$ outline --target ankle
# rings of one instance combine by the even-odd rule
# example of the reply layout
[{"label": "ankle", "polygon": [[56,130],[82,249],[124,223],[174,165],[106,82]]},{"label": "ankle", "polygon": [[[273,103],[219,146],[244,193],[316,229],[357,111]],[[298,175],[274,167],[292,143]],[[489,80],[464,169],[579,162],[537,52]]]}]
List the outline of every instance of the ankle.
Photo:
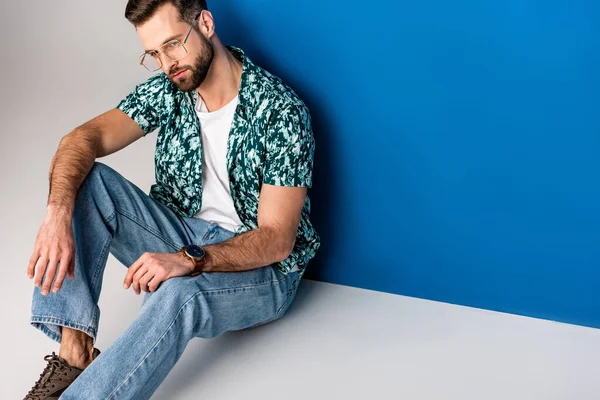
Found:
[{"label": "ankle", "polygon": [[59,356],[69,363],[69,365],[77,367],[82,369],[88,365],[93,361],[94,347],[92,338],[83,332],[63,327],[62,332],[63,333],[59,352]]}]

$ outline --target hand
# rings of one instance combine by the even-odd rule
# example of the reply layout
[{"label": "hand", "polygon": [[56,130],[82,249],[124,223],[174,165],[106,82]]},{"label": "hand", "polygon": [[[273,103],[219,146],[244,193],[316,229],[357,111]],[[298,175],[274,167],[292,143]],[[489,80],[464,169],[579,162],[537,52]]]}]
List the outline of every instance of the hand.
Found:
[{"label": "hand", "polygon": [[128,289],[131,284],[136,294],[140,294],[140,290],[147,292],[155,292],[161,282],[174,277],[190,275],[194,269],[194,265],[192,261],[184,256],[181,252],[169,253],[157,253],[145,252],[129,268],[124,281],[124,288]]},{"label": "hand", "polygon": [[[35,286],[42,287],[42,295],[47,295],[49,291],[58,267],[59,269],[53,288],[53,292],[58,292],[64,280],[65,275],[69,275],[70,279],[74,279],[75,242],[73,238],[72,217],[72,213],[68,208],[52,207],[48,207],[46,216],[38,232],[33,252],[30,258],[27,270],[27,275],[31,280],[34,276],[34,272],[36,264],[39,258],[39,266],[35,275]],[[42,283],[42,281],[45,272],[45,279]],[[56,264],[60,264],[59,268]]]}]

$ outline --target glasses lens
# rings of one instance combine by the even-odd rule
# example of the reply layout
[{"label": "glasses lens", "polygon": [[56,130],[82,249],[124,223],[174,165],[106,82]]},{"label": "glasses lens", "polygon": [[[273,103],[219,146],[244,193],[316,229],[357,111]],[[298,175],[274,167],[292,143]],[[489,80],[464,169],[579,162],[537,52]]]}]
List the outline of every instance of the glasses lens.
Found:
[{"label": "glasses lens", "polygon": [[163,50],[168,57],[172,60],[176,61],[185,57],[187,53],[181,42],[177,40],[174,40],[164,45]]},{"label": "glasses lens", "polygon": [[149,55],[145,55],[143,59],[142,63],[148,70],[153,71],[157,70],[161,68],[157,59]]}]

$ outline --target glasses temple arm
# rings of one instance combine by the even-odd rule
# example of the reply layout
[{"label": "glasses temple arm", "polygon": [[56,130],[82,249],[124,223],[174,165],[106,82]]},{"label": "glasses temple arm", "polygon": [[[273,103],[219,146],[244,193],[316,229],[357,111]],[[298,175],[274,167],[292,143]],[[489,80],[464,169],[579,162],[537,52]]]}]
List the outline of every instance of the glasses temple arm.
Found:
[{"label": "glasses temple arm", "polygon": [[198,19],[202,13],[201,11],[195,18],[192,24],[190,29],[183,42],[184,43],[186,43],[188,38],[190,35],[192,31],[195,24],[197,24]]}]

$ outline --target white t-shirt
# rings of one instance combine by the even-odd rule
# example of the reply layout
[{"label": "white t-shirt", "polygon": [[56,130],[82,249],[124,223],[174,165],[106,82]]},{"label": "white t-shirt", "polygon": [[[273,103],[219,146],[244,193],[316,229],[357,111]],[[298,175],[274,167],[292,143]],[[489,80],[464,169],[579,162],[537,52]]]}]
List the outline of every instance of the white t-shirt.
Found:
[{"label": "white t-shirt", "polygon": [[225,106],[213,112],[208,112],[202,97],[199,95],[195,110],[200,120],[202,139],[203,162],[202,187],[202,205],[200,210],[194,217],[213,222],[226,229],[235,232],[242,224],[236,212],[230,190],[226,156],[228,138],[236,108],[239,100],[237,96]]}]

